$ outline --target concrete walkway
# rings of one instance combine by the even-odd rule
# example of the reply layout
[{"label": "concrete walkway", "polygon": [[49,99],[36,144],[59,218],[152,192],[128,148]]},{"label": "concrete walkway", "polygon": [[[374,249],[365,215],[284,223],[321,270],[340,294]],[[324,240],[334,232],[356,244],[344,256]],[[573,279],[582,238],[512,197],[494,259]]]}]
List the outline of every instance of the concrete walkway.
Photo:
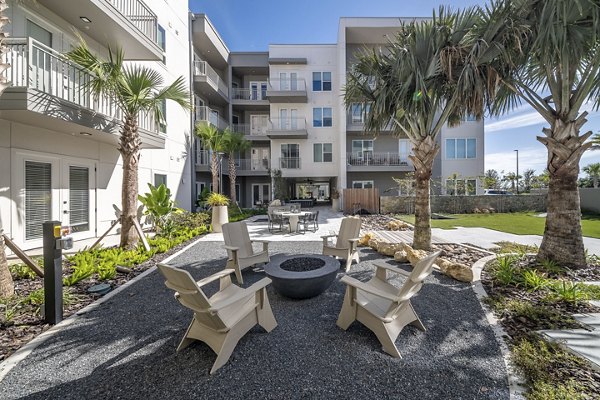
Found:
[{"label": "concrete walkway", "polygon": [[[470,244],[476,246],[487,249],[497,247],[495,243],[503,241],[515,242],[520,244],[540,246],[542,240],[542,236],[536,235],[518,235],[485,228],[472,228],[458,227],[454,229],[449,229],[433,228],[431,234],[448,242],[454,242]],[[584,237],[584,245],[590,254],[600,255],[600,239]]]}]

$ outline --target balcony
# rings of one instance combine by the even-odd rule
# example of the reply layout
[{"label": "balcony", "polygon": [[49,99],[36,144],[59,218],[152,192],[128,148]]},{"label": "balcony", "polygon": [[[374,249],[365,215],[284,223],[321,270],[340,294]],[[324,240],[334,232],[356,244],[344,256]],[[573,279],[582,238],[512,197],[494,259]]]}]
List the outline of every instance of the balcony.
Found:
[{"label": "balcony", "polygon": [[196,166],[196,171],[203,172],[210,171],[210,164],[211,152],[208,150],[197,150],[196,153],[196,158],[195,162]]},{"label": "balcony", "polygon": [[239,108],[248,110],[255,109],[259,106],[263,106],[265,110],[268,109],[269,103],[268,98],[267,100],[266,90],[260,90],[245,88],[232,88],[231,93],[231,103]]},{"label": "balcony", "polygon": [[207,62],[195,57],[194,62],[194,87],[200,92],[212,103],[220,105],[226,105],[228,102],[229,93],[228,86],[214,69]]},{"label": "balcony", "polygon": [[307,103],[308,97],[306,87],[306,83],[304,79],[270,79],[269,81],[266,95],[271,103]]},{"label": "balcony", "polygon": [[272,139],[304,139],[308,138],[308,135],[306,127],[306,122],[305,118],[293,118],[270,118],[267,130],[267,136]]},{"label": "balcony", "polygon": [[195,114],[195,124],[203,122],[207,122],[211,124],[217,128],[217,129],[222,130],[228,127],[228,123],[224,119],[220,117],[217,111],[210,108],[206,106],[202,106],[200,107],[196,107]]},{"label": "balcony", "polygon": [[[348,111],[347,117],[346,128],[347,132],[354,132],[363,133],[365,128],[364,123],[363,116],[352,115],[352,113]],[[394,128],[393,123],[391,122],[381,129],[381,132],[392,132]]]},{"label": "balcony", "polygon": [[390,152],[372,152],[363,152],[347,153],[347,171],[369,171],[373,172],[378,171],[413,171],[413,166],[407,155]]},{"label": "balcony", "polygon": [[270,139],[267,135],[267,129],[268,125],[260,126],[256,126],[249,124],[233,124],[232,129],[235,132],[239,133],[244,134],[247,140],[256,141],[266,141]]},{"label": "balcony", "polygon": [[298,157],[283,157],[279,159],[279,165],[281,169],[300,169],[301,167],[301,159]]},{"label": "balcony", "polygon": [[[11,84],[0,97],[0,110],[3,118],[71,134],[83,132],[92,139],[117,144],[122,125],[123,115],[115,102],[107,96],[94,97],[85,86],[93,77],[81,67],[65,59],[63,55],[30,38],[5,40],[6,51],[1,60],[11,65],[3,74]],[[138,116],[139,131],[143,147],[150,148],[164,148],[165,138],[158,133],[158,127],[151,115],[145,114]]]},{"label": "balcony", "polygon": [[270,160],[265,158],[266,159],[240,159],[236,160],[236,165],[237,167],[236,171],[238,176],[265,176],[269,175]]},{"label": "balcony", "polygon": [[[103,45],[109,46],[114,49],[118,47],[123,49],[128,60],[141,60],[158,61],[163,59],[163,51],[157,42],[157,17],[147,5],[141,0],[79,0],[75,1],[55,0],[38,0],[38,3],[46,7],[65,20],[72,26]],[[82,17],[86,18],[88,22],[84,21]]]}]

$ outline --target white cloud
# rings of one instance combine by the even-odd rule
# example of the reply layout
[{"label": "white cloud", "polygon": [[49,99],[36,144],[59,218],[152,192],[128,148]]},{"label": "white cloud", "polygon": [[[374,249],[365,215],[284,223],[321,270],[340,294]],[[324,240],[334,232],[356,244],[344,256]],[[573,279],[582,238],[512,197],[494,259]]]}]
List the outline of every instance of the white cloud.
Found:
[{"label": "white cloud", "polygon": [[[544,147],[540,147],[538,148],[528,148],[519,150],[519,171],[521,172],[527,169],[534,169],[537,173],[541,173],[546,168],[547,160],[547,153]],[[516,152],[512,151],[503,151],[505,152],[489,153],[485,154],[485,170],[492,169],[499,171],[505,171],[505,173],[516,171]]]}]

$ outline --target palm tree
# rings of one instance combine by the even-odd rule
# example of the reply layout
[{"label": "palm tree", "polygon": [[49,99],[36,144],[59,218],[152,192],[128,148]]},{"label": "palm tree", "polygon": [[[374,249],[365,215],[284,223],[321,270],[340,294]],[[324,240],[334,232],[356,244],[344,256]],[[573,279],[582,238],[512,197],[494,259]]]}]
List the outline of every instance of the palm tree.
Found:
[{"label": "palm tree", "polygon": [[110,48],[107,61],[92,53],[85,41],[81,40],[80,44],[65,55],[71,60],[80,65],[91,73],[93,77],[89,83],[88,87],[95,96],[105,96],[113,100],[122,114],[122,126],[120,132],[119,151],[123,159],[121,234],[120,247],[132,247],[137,243],[138,235],[133,226],[133,219],[137,218],[138,192],[138,164],[140,155],[141,141],[138,129],[138,118],[142,113],[154,115],[157,125],[165,120],[161,108],[165,101],[170,100],[175,102],[185,109],[190,109],[189,94],[183,77],[178,77],[171,85],[164,86],[162,76],[156,71],[142,65],[124,65],[124,54],[121,48],[114,53]]},{"label": "palm tree", "polygon": [[583,170],[593,182],[593,186],[594,188],[598,188],[598,184],[600,179],[600,163],[593,163],[583,167]]},{"label": "palm tree", "polygon": [[235,159],[236,153],[243,153],[251,147],[251,142],[246,139],[243,134],[234,132],[228,129],[225,129],[224,134],[225,137],[223,149],[228,155],[228,165],[230,185],[230,197],[233,202],[237,204],[236,197],[236,181],[237,173]]},{"label": "palm tree", "polygon": [[224,150],[225,140],[225,136],[223,132],[219,130],[213,125],[204,121],[198,123],[196,126],[195,133],[201,140],[204,146],[206,146],[210,151],[211,159],[211,163],[210,167],[212,176],[212,191],[218,193],[222,192],[222,188],[220,188],[219,177],[219,168],[221,167],[220,162],[222,161],[218,154]]},{"label": "palm tree", "polygon": [[526,169],[523,173],[522,177],[523,191],[527,193],[529,193],[530,192],[535,179],[535,170],[531,169]]},{"label": "palm tree", "polygon": [[590,141],[591,144],[592,142],[592,146],[590,148],[590,150],[600,150],[600,133],[596,133],[598,134],[593,135]]},{"label": "palm tree", "polygon": [[485,103],[485,89],[490,84],[484,71],[479,70],[475,62],[466,68],[467,62],[481,56],[473,52],[473,46],[467,46],[469,30],[479,19],[476,9],[468,9],[454,14],[441,7],[439,13],[430,20],[403,23],[394,39],[388,43],[385,49],[368,51],[357,55],[357,63],[348,76],[345,92],[345,102],[347,106],[354,102],[363,102],[371,105],[364,108],[365,130],[377,135],[390,121],[394,122],[394,135],[408,137],[413,147],[413,155],[409,156],[414,166],[416,185],[414,247],[427,250],[431,248],[431,234],[430,183],[434,159],[440,149],[437,138],[444,124],[457,125],[468,113],[481,119]]},{"label": "palm tree", "polygon": [[[478,37],[483,32],[494,37],[485,42],[479,41],[481,47],[497,52],[498,57],[488,65],[497,73],[495,80],[499,85],[492,112],[502,114],[525,102],[540,114],[549,125],[537,139],[547,147],[549,176],[548,209],[543,240],[538,253],[538,259],[549,259],[566,264],[586,264],[581,230],[580,203],[577,182],[581,155],[593,144],[585,141],[592,135],[591,131],[580,135],[580,130],[586,122],[587,112],[580,110],[589,99],[599,106],[600,82],[598,78],[600,71],[600,7],[596,0],[496,0],[482,14],[483,21],[474,32],[473,37]],[[550,93],[547,97],[539,94]]]}]

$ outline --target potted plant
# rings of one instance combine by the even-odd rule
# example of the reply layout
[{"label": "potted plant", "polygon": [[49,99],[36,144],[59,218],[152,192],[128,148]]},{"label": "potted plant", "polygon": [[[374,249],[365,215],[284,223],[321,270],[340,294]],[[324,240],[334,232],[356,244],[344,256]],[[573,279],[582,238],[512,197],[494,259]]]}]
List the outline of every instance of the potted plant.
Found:
[{"label": "potted plant", "polygon": [[339,199],[340,195],[338,190],[336,189],[338,188],[332,188],[331,193],[332,205],[332,209],[335,211],[339,211],[340,209],[340,203]]},{"label": "potted plant", "polygon": [[212,232],[222,232],[222,225],[228,222],[228,205],[230,201],[228,197],[222,194],[217,193],[213,192],[207,197],[206,204],[212,208]]}]

